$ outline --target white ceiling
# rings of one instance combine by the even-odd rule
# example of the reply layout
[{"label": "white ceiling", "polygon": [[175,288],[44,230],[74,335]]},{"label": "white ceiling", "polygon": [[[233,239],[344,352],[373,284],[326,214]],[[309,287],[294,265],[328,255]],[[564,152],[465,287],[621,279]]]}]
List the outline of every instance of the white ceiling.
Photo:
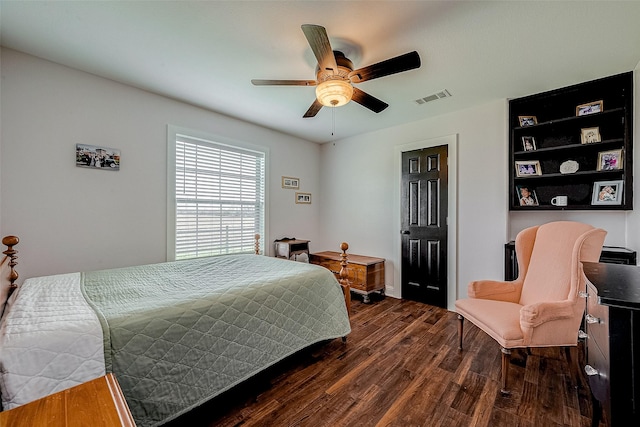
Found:
[{"label": "white ceiling", "polygon": [[[321,143],[446,113],[499,99],[522,96],[635,69],[640,60],[640,1],[202,1],[0,1],[0,38],[3,46],[309,140]],[[353,102],[337,109],[323,108],[314,119],[301,118],[314,99],[314,87],[252,86],[250,79],[315,79],[315,59],[299,26],[306,23],[325,26],[333,48],[349,47],[356,69],[414,50],[421,54],[422,66],[418,69],[357,84],[359,88],[391,105],[378,115]],[[447,88],[453,96],[422,105],[413,101]],[[331,135],[335,118],[335,135]]]}]

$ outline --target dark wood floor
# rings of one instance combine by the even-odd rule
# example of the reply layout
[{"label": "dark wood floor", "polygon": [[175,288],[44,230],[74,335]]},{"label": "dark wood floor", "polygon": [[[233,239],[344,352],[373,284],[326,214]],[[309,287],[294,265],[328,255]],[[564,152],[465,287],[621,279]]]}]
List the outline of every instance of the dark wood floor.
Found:
[{"label": "dark wood floor", "polygon": [[510,372],[511,396],[505,397],[500,394],[500,352],[497,343],[469,322],[465,322],[464,351],[458,352],[456,314],[430,305],[387,297],[367,305],[355,299],[352,314],[352,331],[345,344],[339,339],[320,345],[289,359],[267,373],[172,422],[171,426],[403,426],[490,426],[494,427],[591,426],[592,407],[588,386],[580,368],[584,347],[537,349],[513,352]]}]

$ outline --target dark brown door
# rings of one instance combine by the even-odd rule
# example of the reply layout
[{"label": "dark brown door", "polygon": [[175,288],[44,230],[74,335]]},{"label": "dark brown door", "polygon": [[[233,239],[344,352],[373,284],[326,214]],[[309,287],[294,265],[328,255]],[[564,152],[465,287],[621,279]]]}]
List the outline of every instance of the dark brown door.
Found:
[{"label": "dark brown door", "polygon": [[447,227],[448,205],[448,172],[447,163],[448,153],[447,146],[443,145],[402,153],[402,223],[402,265],[401,269],[402,297],[408,299],[422,302],[441,307],[447,308]]}]

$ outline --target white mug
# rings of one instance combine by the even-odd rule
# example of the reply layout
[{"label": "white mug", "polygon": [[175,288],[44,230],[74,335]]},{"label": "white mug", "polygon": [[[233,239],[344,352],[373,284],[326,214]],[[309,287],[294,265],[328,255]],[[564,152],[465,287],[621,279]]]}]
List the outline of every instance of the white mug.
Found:
[{"label": "white mug", "polygon": [[568,201],[568,197],[563,195],[564,196],[556,196],[551,199],[551,204],[555,206],[567,206]]}]

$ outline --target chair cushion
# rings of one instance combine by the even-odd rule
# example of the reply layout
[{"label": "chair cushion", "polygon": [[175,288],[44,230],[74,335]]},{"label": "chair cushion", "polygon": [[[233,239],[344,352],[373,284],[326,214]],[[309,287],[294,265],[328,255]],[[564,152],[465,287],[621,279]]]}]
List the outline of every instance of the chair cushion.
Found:
[{"label": "chair cushion", "polygon": [[455,302],[456,312],[471,322],[484,331],[499,343],[503,347],[508,348],[525,347],[523,333],[520,326],[520,310],[522,307],[520,304],[501,301],[482,299],[466,298],[468,299],[460,299]]}]

